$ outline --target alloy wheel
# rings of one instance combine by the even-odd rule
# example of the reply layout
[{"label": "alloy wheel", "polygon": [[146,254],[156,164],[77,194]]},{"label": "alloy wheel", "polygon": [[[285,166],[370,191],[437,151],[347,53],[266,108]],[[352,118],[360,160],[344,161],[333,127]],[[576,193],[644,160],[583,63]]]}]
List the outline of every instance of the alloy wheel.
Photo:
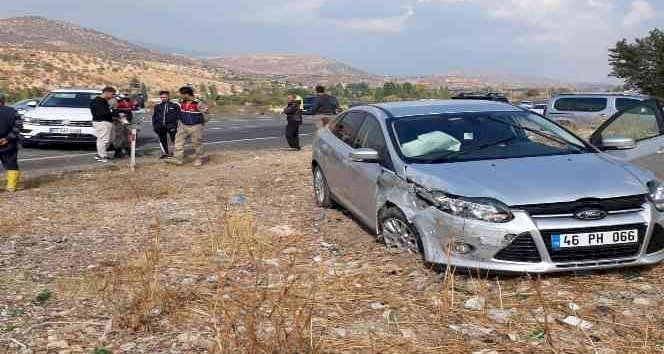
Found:
[{"label": "alloy wheel", "polygon": [[420,253],[420,249],[416,235],[408,224],[402,220],[395,218],[388,218],[382,221],[382,234],[385,244],[389,247],[393,247],[404,250],[414,254]]}]

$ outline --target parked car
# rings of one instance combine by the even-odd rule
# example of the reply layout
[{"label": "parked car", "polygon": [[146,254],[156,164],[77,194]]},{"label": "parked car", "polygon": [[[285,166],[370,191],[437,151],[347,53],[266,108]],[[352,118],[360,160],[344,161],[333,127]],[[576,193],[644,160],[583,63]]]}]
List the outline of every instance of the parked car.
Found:
[{"label": "parked car", "polygon": [[535,103],[532,108],[528,109],[531,111],[538,114],[542,115],[546,115],[548,104],[544,103]]},{"label": "parked car", "polygon": [[[90,101],[99,95],[102,91],[91,89],[59,89],[51,92],[41,100],[35,108],[25,113],[23,117],[23,129],[21,133],[21,140],[26,147],[38,143],[94,143],[96,139],[90,109]],[[143,119],[144,111],[140,110],[134,113],[134,121],[139,121]]]},{"label": "parked car", "polygon": [[625,108],[636,103],[649,99],[650,97],[643,95],[639,95],[615,93],[571,93],[556,95],[550,100],[546,112],[548,117],[557,121],[565,122],[567,126],[581,125],[586,126],[596,127],[610,117]]},{"label": "parked car", "polygon": [[532,101],[526,100],[519,102],[519,107],[526,109],[530,109],[534,108],[534,102]]},{"label": "parked car", "polygon": [[483,100],[503,102],[507,103],[510,101],[506,97],[501,94],[497,93],[488,93],[484,94],[480,93],[460,93],[452,97],[452,99],[458,100],[462,99],[467,100]]},{"label": "parked car", "polygon": [[303,98],[303,107],[304,105],[303,114],[306,115],[312,115],[313,113],[312,109],[313,107],[314,101],[316,97],[314,96],[308,96]]},{"label": "parked car", "polygon": [[646,101],[614,116],[598,129],[593,138],[597,148],[546,118],[505,103],[486,101],[449,101],[387,103],[353,108],[338,117],[318,132],[313,144],[312,169],[316,204],[328,208],[337,203],[352,212],[387,245],[420,254],[426,262],[476,269],[538,273],[595,269],[656,264],[664,259],[664,186],[653,173],[664,173],[664,154],[657,154],[652,147],[664,150],[664,121],[661,102]]},{"label": "parked car", "polygon": [[17,102],[12,105],[12,107],[16,109],[20,115],[22,115],[29,110],[30,110],[37,106],[39,101],[39,98],[31,98],[29,99],[25,99]]}]

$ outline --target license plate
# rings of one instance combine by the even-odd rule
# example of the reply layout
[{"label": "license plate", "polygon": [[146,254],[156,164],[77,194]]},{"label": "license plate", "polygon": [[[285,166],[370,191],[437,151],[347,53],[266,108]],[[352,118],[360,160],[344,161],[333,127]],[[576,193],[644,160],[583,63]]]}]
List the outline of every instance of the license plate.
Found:
[{"label": "license plate", "polygon": [[60,128],[51,128],[50,131],[50,133],[61,134],[79,134],[81,133],[81,129]]},{"label": "license plate", "polygon": [[566,234],[555,234],[551,235],[551,244],[553,250],[557,250],[569,248],[601,246],[610,245],[621,244],[638,243],[638,229],[632,229],[630,230],[608,231],[586,233]]}]

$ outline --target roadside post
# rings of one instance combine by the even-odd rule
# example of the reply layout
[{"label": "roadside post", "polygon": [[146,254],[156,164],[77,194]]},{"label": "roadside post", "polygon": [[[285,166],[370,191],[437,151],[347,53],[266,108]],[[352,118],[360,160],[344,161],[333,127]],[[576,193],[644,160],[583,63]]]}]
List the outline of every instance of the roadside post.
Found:
[{"label": "roadside post", "polygon": [[130,168],[133,173],[135,171],[136,161],[136,148],[137,128],[134,126],[132,126],[130,138],[131,149],[130,158]]}]

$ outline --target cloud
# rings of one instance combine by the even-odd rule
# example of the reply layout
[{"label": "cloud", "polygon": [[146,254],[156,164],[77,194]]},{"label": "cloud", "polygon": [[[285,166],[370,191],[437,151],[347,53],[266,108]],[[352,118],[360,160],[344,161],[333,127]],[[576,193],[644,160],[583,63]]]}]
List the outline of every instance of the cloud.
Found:
[{"label": "cloud", "polygon": [[634,0],[630,5],[629,11],[624,18],[622,22],[624,26],[633,26],[641,24],[641,23],[652,19],[656,17],[656,12],[652,5],[648,1],[644,0]]},{"label": "cloud", "polygon": [[406,31],[408,20],[415,14],[414,9],[410,6],[403,7],[405,11],[403,14],[381,18],[352,18],[341,20],[337,20],[337,26],[342,29],[347,29],[355,31],[381,33],[396,33]]}]

